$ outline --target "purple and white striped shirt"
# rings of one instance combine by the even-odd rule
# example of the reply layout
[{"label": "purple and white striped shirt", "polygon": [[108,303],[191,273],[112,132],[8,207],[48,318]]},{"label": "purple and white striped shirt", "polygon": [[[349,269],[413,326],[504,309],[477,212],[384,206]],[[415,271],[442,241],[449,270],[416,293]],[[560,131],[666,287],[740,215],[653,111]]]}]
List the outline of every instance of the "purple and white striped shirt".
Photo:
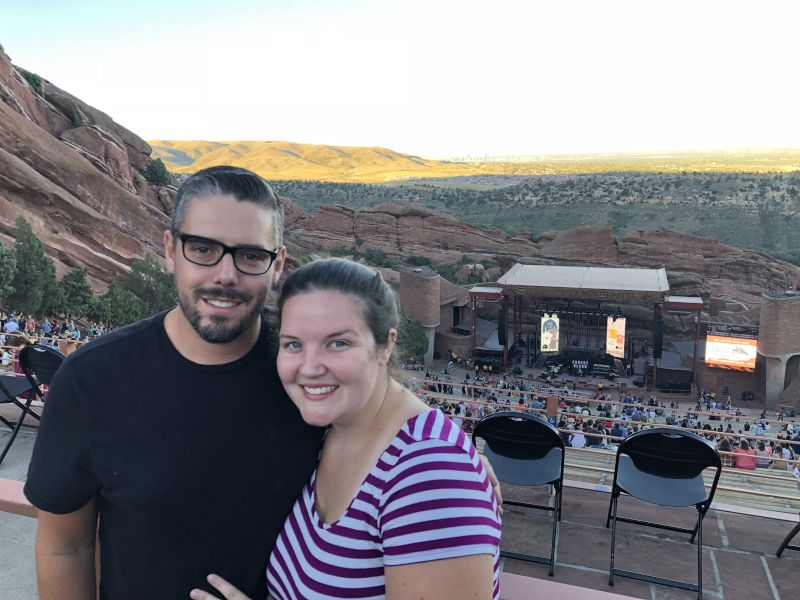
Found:
[{"label": "purple and white striped shirt", "polygon": [[315,471],[287,519],[270,557],[267,573],[270,595],[277,600],[366,599],[378,600],[385,597],[384,567],[488,553],[494,557],[494,599],[499,600],[499,548],[501,527],[497,506],[486,472],[474,447],[467,436],[438,410],[428,410],[407,421],[367,476],[342,518],[333,524],[325,524],[315,511]]}]

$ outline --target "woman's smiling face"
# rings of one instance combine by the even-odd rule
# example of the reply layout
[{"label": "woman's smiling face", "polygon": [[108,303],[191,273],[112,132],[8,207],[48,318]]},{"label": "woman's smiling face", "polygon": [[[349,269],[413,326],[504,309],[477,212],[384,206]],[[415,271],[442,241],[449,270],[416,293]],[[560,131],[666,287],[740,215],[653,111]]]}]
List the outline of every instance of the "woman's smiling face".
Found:
[{"label": "woman's smiling face", "polygon": [[380,402],[382,398],[375,397],[387,365],[393,344],[377,347],[373,334],[364,318],[363,304],[356,297],[338,292],[326,291],[314,291],[293,296],[284,304],[281,315],[280,344],[277,360],[278,373],[289,396],[299,409],[304,420],[312,425],[325,426],[330,424],[347,425],[353,423],[372,402]]}]

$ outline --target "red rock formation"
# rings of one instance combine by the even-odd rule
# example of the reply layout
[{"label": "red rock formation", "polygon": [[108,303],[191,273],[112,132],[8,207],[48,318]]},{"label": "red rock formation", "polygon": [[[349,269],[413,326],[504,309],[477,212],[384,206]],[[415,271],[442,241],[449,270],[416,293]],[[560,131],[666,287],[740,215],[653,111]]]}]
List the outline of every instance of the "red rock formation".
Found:
[{"label": "red rock formation", "polygon": [[6,246],[10,243],[16,217],[21,214],[26,217],[56,263],[57,270],[62,274],[71,266],[88,266],[91,283],[100,290],[130,264],[131,260],[147,253],[162,254],[162,234],[168,221],[167,209],[171,209],[171,192],[166,188],[157,189],[145,184],[140,172],[148,164],[150,148],[145,142],[104,114],[45,81],[35,91],[0,48],[0,239]]},{"label": "red rock formation", "polygon": [[[356,248],[362,253],[371,248],[399,261],[413,255],[424,256],[435,262],[458,262],[465,253],[476,261],[501,255],[526,264],[581,264],[599,266],[622,266],[667,269],[672,292],[676,295],[698,295],[709,301],[710,314],[716,317],[730,315],[741,321],[757,322],[762,291],[769,287],[780,289],[800,285],[800,268],[760,253],[734,248],[714,240],[667,232],[640,232],[616,240],[611,229],[591,227],[542,234],[536,241],[526,236],[511,237],[501,232],[481,230],[448,217],[434,214],[418,206],[383,205],[358,211],[338,206],[324,206],[315,214],[306,215],[286,200],[288,240],[294,243],[292,251],[304,253],[307,248],[350,249]],[[683,329],[689,326],[675,316],[670,324],[675,328]]]}]

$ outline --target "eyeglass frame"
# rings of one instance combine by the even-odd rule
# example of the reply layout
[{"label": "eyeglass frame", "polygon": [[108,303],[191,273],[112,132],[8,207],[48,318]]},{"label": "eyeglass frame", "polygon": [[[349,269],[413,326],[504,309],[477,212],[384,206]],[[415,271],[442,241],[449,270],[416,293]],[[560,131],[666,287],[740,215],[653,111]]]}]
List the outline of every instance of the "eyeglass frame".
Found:
[{"label": "eyeglass frame", "polygon": [[[229,246],[215,239],[202,236],[177,232],[177,237],[181,241],[182,253],[185,259],[191,263],[199,266],[208,267],[213,267],[219,264],[227,253],[231,255],[233,264],[236,270],[246,275],[259,276],[268,272],[273,265],[279,254],[280,248],[272,250],[256,246]],[[191,259],[186,255],[185,244],[186,240],[195,240],[212,244],[216,244],[222,248],[222,252],[216,261],[208,264],[204,263],[199,263]],[[270,257],[270,261],[267,267],[264,271],[257,273],[252,273],[242,270],[238,265],[236,259],[236,251],[254,250],[264,252]]]}]

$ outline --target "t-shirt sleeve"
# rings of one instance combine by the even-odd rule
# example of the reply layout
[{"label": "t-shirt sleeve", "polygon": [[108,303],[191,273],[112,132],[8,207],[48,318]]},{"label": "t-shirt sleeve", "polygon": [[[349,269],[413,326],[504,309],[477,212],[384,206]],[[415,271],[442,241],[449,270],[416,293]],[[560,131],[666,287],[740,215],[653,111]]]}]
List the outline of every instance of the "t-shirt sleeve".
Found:
[{"label": "t-shirt sleeve", "polygon": [[101,486],[92,468],[89,415],[85,409],[87,399],[81,390],[74,363],[68,359],[61,365],[48,391],[24,489],[25,495],[34,506],[47,512],[62,514],[73,512],[84,506]]},{"label": "t-shirt sleeve", "polygon": [[496,504],[486,472],[476,451],[472,449],[470,454],[462,448],[440,440],[427,440],[410,445],[399,458],[388,477],[382,494],[379,523],[383,546],[385,566],[393,566],[480,554],[496,555],[499,547],[501,526]]}]

